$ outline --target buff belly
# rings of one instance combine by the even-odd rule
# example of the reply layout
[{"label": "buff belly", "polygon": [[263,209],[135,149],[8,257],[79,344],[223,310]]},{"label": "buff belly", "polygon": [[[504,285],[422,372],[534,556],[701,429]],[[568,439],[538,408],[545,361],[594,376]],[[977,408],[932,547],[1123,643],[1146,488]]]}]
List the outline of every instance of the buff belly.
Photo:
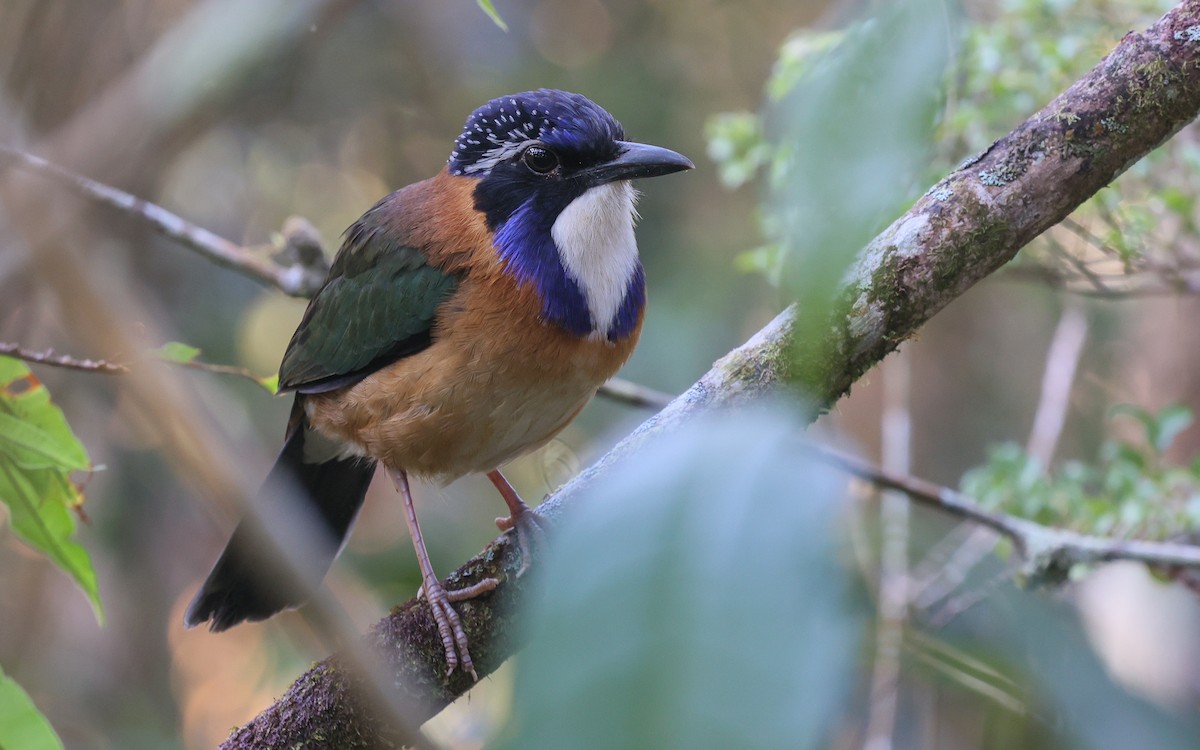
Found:
[{"label": "buff belly", "polygon": [[632,350],[637,334],[617,343],[572,337],[555,327],[537,322],[523,341],[486,335],[487,327],[464,324],[446,327],[454,332],[423,351],[377,371],[353,386],[334,392],[306,396],[305,405],[311,427],[344,445],[344,454],[366,456],[419,477],[446,483],[469,473],[486,472],[547,443],[575,417],[604,381],[614,374]]}]

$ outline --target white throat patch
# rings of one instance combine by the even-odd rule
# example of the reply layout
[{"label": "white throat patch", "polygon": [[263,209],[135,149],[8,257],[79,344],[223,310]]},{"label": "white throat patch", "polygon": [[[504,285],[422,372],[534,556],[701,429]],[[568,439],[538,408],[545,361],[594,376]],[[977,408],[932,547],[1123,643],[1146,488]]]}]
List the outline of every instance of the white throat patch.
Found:
[{"label": "white throat patch", "polygon": [[552,227],[551,233],[566,272],[579,286],[588,305],[593,323],[592,337],[603,337],[614,322],[638,265],[638,254],[634,232],[636,192],[629,181],[623,180],[591,188],[575,199],[559,214]]}]

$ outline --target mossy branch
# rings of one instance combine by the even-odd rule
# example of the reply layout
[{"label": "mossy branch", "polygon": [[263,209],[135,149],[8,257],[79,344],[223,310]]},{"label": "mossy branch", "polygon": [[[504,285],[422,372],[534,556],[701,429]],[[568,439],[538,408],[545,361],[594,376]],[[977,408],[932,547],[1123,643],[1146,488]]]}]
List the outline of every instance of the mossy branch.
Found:
[{"label": "mossy branch", "polygon": [[826,327],[805,325],[810,340],[794,341],[799,363],[795,376],[824,407],[833,404],[866,371],[956,297],[1012,259],[1021,247],[1068,216],[1073,210],[1197,116],[1200,99],[1200,4],[1187,0],[1142,33],[1129,33],[1095,68],[1041,110],[940,181],[864,250],[851,282],[844,286]]}]

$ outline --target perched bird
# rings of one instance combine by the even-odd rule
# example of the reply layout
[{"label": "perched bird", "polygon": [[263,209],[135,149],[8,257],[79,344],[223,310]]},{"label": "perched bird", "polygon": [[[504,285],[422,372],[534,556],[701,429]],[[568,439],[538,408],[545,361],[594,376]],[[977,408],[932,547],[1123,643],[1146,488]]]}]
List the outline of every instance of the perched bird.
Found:
[{"label": "perched bird", "polygon": [[[581,94],[545,89],[496,98],[471,113],[443,171],[385,197],[349,228],[323,287],[312,299],[286,350],[279,373],[279,390],[296,392],[283,449],[267,481],[291,481],[295,498],[333,539],[325,550],[304,551],[317,581],[326,573],[350,529],[377,464],[386,469],[400,493],[423,578],[423,591],[438,625],[450,673],[458,666],[475,675],[465,632],[451,602],[477,595],[497,585],[490,580],[464,591],[446,591],[431,567],[411,498],[408,476],[446,483],[470,473],[485,473],[504,497],[510,514],[500,528],[516,527],[525,570],[538,521],[497,468],[545,444],[561,431],[630,356],[641,329],[646,294],[634,233],[636,192],[629,181],[693,168],[691,161],[672,150],[625,141],[623,128],[609,113]],[[215,632],[247,620],[259,620],[301,603],[299,594],[274,588],[257,566],[252,535],[243,521],[185,614],[188,627],[207,621]]]}]

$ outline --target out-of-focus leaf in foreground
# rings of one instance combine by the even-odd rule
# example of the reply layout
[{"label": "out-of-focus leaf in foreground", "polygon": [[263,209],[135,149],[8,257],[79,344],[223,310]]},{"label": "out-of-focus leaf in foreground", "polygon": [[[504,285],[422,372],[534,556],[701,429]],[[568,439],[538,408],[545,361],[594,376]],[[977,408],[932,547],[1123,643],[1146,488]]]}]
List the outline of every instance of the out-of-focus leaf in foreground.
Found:
[{"label": "out-of-focus leaf in foreground", "polygon": [[1194,713],[1187,718],[1172,714],[1126,691],[1115,683],[1091,648],[1076,616],[1038,594],[1010,588],[999,592],[955,620],[940,637],[961,646],[1021,685],[1029,718],[1041,721],[1043,730],[1050,730],[1051,737],[1040,747],[1106,749],[1153,748],[1157,750],[1190,750],[1196,747],[1200,729]]},{"label": "out-of-focus leaf in foreground", "polygon": [[71,512],[83,503],[83,495],[71,480],[71,472],[90,470],[90,463],[86,451],[73,433],[60,409],[53,403],[47,390],[21,361],[0,355],[0,501],[7,506],[13,530],[25,541],[43,553],[74,580],[86,594],[99,621],[103,618],[95,572],[86,549],[72,541],[76,523]]},{"label": "out-of-focus leaf in foreground", "polygon": [[40,713],[27,694],[19,685],[0,670],[0,750],[61,750],[63,745],[45,717]]},{"label": "out-of-focus leaf in foreground", "polygon": [[835,557],[836,522],[846,487],[838,475],[798,454],[799,421],[787,407],[773,413],[722,415],[689,425],[688,429],[646,446],[642,453],[604,476],[566,519],[540,571],[542,590],[532,613],[528,649],[519,657],[514,717],[507,747],[589,749],[822,748],[843,713],[854,680],[863,616],[846,572]]},{"label": "out-of-focus leaf in foreground", "polygon": [[478,6],[493,22],[497,27],[504,31],[508,32],[508,26],[495,8],[492,0],[476,0]]},{"label": "out-of-focus leaf in foreground", "polygon": [[784,44],[768,87],[766,112],[761,119],[743,112],[717,116],[709,124],[710,155],[720,164],[722,178],[733,187],[742,184],[766,166],[768,195],[761,223],[766,244],[741,266],[762,271],[776,283],[781,282],[806,308],[799,321],[824,326],[822,315],[854,255],[917,196],[927,171],[957,24],[956,5],[935,0],[885,4],[875,16],[848,25],[843,32],[800,30]]}]

